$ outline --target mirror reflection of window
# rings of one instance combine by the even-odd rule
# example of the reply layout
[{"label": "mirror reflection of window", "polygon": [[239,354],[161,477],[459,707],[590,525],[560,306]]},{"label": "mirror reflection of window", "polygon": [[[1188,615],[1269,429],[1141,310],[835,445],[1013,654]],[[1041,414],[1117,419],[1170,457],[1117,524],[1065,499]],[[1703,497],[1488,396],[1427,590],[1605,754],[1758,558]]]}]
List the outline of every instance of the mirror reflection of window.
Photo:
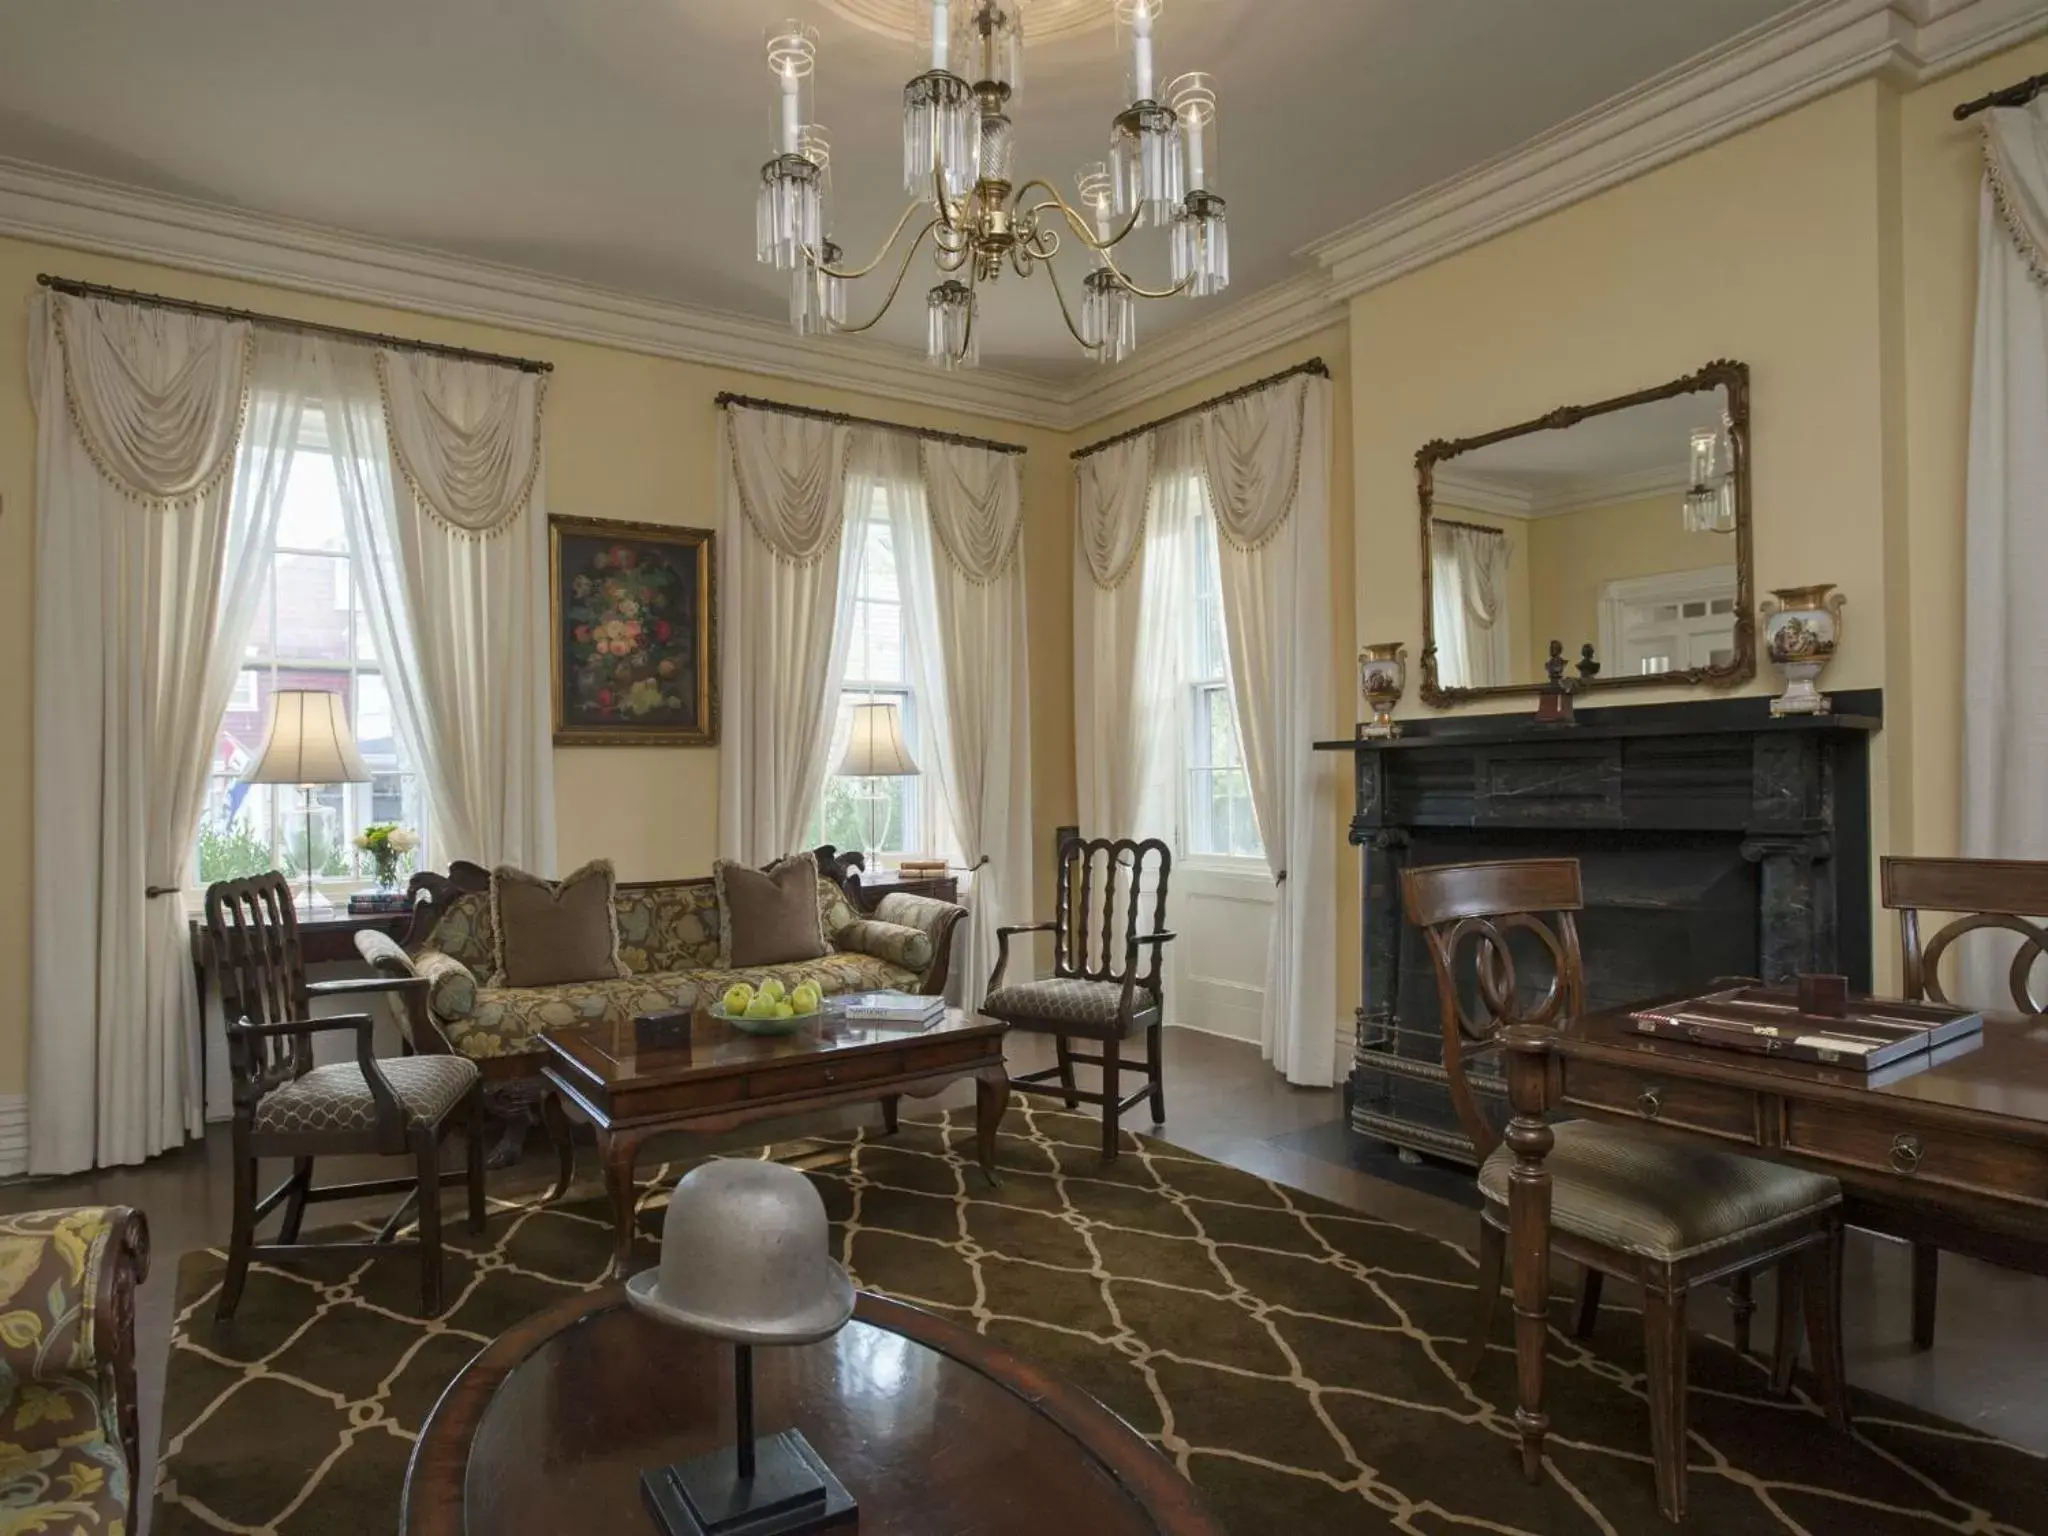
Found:
[{"label": "mirror reflection of window", "polygon": [[1503,531],[1440,517],[1432,522],[1431,539],[1433,629],[1436,637],[1438,674],[1441,684],[1448,687],[1489,687],[1510,683],[1512,664],[1507,579],[1510,556],[1509,542]]}]

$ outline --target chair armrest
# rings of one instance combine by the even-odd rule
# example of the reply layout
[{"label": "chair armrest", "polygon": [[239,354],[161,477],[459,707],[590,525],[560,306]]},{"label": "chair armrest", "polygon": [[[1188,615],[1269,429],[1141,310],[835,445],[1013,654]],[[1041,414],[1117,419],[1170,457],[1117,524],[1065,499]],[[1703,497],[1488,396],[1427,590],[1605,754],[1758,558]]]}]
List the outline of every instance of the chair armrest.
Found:
[{"label": "chair armrest", "polygon": [[[264,1095],[309,1071],[312,1065],[310,1039],[313,1034],[351,1031],[355,1037],[355,1060],[376,1107],[376,1125],[380,1132],[403,1135],[404,1117],[397,1095],[382,1071],[374,1050],[374,1019],[366,1013],[262,1024],[239,1019],[226,1026],[237,1111],[252,1110]],[[287,1057],[267,1048],[269,1041],[290,1039],[296,1043]]]},{"label": "chair armrest", "polygon": [[1057,931],[1057,923],[1049,921],[1025,924],[998,926],[997,935],[999,941],[1015,936]]},{"label": "chair armrest", "polygon": [[935,957],[935,946],[931,935],[923,928],[875,919],[859,919],[841,929],[834,937],[833,943],[839,950],[861,953],[914,972],[923,972]]},{"label": "chair armrest", "polygon": [[305,984],[305,991],[308,998],[414,992],[425,995],[430,987],[430,980],[423,975],[339,979]]},{"label": "chair armrest", "polygon": [[1130,940],[1133,948],[1143,945],[1156,945],[1171,941],[1177,938],[1177,934],[1169,930],[1159,930],[1152,933],[1136,936]]},{"label": "chair armrest", "polygon": [[999,926],[996,931],[998,950],[997,960],[985,991],[992,993],[1002,986],[1009,962],[1011,941],[1014,937],[1042,933],[1058,933],[1058,923],[1051,921]]},{"label": "chair armrest", "polygon": [[148,1224],[141,1212],[120,1205],[24,1212],[0,1218],[0,1304],[9,1324],[0,1334],[0,1359],[15,1381],[46,1380],[66,1375],[95,1376],[113,1409],[132,1478],[138,1468],[139,1448],[135,1378],[134,1291],[149,1270]]}]

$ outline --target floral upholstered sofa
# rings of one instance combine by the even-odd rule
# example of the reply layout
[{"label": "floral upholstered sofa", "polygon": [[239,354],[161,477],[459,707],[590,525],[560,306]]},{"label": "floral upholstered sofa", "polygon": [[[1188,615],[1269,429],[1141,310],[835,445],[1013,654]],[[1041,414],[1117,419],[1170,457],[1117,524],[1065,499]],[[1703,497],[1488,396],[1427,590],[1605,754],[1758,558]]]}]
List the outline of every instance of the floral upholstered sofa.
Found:
[{"label": "floral upholstered sofa", "polygon": [[450,1050],[475,1059],[494,1080],[537,1074],[542,1035],[583,1022],[629,1022],[637,1016],[715,1001],[733,982],[780,978],[789,989],[808,979],[827,995],[884,988],[937,995],[946,985],[953,934],[966,909],[950,903],[898,892],[883,894],[870,910],[846,857],[820,849],[819,907],[832,952],[815,960],[735,970],[719,969],[719,910],[712,878],[618,884],[614,905],[628,977],[527,988],[489,985],[494,952],[487,870],[459,861],[448,874],[414,877],[414,922],[403,945],[374,930],[356,934],[363,957],[384,974],[427,977],[426,1019],[412,1019],[416,1050]]},{"label": "floral upholstered sofa", "polygon": [[134,1292],[147,1270],[147,1225],[140,1213],[125,1207],[85,1207],[0,1216],[0,1530],[124,1536],[135,1527],[132,1507],[139,1452],[134,1337]]}]

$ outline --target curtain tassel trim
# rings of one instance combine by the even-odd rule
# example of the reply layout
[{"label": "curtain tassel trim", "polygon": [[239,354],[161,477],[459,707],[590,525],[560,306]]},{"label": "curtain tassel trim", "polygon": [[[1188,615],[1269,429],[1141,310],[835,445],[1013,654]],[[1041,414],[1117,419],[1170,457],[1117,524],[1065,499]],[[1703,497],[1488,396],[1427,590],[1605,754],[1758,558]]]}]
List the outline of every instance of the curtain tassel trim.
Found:
[{"label": "curtain tassel trim", "polygon": [[1987,179],[1999,217],[2036,284],[2048,287],[2048,244],[2027,224],[2017,196],[2012,187],[1992,130],[1992,124],[1987,118],[1983,139]]},{"label": "curtain tassel trim", "polygon": [[517,524],[520,513],[529,507],[542,458],[540,422],[549,375],[535,374],[534,450],[519,489],[506,506],[493,520],[480,526],[468,526],[449,515],[424,489],[404,451],[395,421],[385,355],[379,349],[373,353],[382,413],[390,452],[412,497],[439,525],[455,536],[469,539],[497,537]]},{"label": "curtain tassel trim", "polygon": [[[806,553],[788,549],[773,536],[757,510],[747,488],[747,479],[742,469],[737,439],[733,427],[733,413],[729,408],[724,414],[723,430],[730,473],[742,511],[754,535],[778,561],[804,569],[835,553],[841,541],[845,519],[843,514],[826,518],[828,532],[816,549]],[[854,443],[850,433],[842,450],[838,481],[843,489],[850,474]]]}]

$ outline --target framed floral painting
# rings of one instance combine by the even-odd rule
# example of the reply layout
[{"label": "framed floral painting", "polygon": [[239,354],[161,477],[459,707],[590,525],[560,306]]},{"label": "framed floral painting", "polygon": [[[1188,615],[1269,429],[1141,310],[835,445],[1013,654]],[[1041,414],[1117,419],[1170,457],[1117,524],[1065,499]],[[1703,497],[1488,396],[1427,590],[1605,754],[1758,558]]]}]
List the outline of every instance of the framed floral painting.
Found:
[{"label": "framed floral painting", "polygon": [[551,515],[549,522],[553,632],[553,738],[558,745],[709,745],[717,743],[719,724],[715,535],[711,530]]}]

